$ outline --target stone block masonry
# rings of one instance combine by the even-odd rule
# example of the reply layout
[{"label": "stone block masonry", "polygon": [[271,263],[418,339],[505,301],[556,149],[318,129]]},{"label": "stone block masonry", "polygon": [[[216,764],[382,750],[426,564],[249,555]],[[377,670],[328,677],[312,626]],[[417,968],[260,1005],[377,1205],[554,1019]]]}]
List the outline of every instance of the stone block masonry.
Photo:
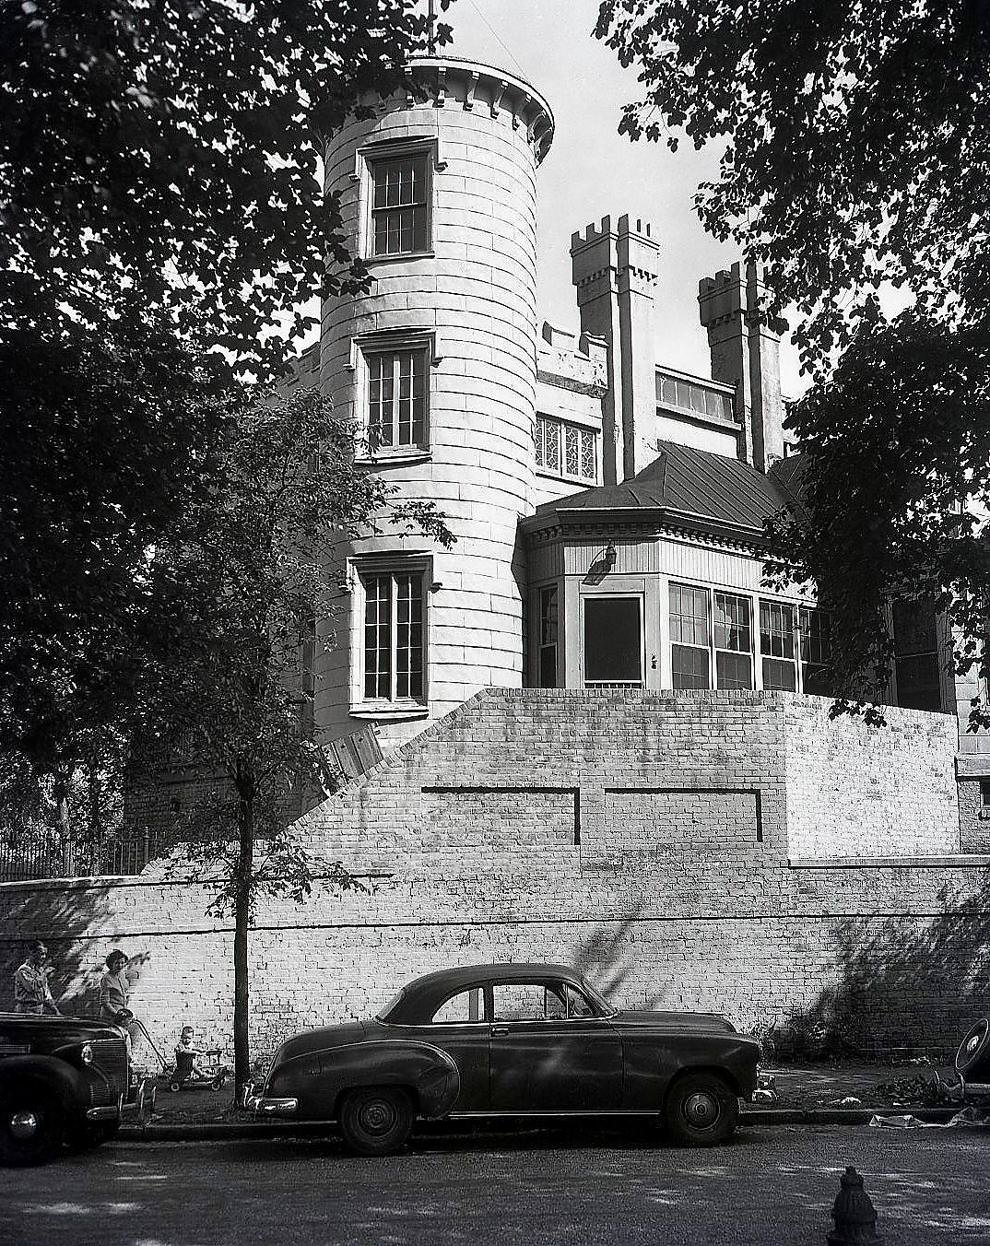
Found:
[{"label": "stone block masonry", "polygon": [[[770,692],[664,693],[486,689],[295,824],[308,850],[366,877],[368,892],[339,894],[318,879],[309,902],[262,901],[251,940],[253,1049],[262,1056],[296,1028],[369,1015],[411,976],[449,965],[501,960],[560,960],[575,964],[621,1005],[718,1010],[743,1029],[793,1021],[808,1029],[831,1027],[864,1053],[894,1048],[947,1050],[986,1009],[986,951],[990,938],[986,858],[959,855],[958,815],[953,802],[954,721],[943,716],[891,710],[888,730],[828,718],[827,701]],[[184,1022],[217,1040],[229,1042],[232,987],[230,925],[204,917],[212,893],[203,883],[183,881],[174,863],[158,862],[137,879],[13,884],[0,888],[0,993],[7,990],[26,939],[44,937],[56,964],[56,986],[85,1006],[108,948],[120,944],[134,959],[134,1003],[157,1041],[172,1047]]]}]

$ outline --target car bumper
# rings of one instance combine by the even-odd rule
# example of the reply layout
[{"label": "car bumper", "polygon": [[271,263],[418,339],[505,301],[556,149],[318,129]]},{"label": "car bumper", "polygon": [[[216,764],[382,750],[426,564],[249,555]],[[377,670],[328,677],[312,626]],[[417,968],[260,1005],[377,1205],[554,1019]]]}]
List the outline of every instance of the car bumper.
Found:
[{"label": "car bumper", "polygon": [[298,1097],[280,1097],[264,1096],[262,1087],[249,1084],[242,1088],[239,1097],[239,1103],[242,1108],[257,1115],[268,1116],[287,1116],[295,1114],[298,1108]]},{"label": "car bumper", "polygon": [[141,1078],[133,1091],[133,1097],[125,1101],[122,1095],[115,1104],[89,1108],[86,1113],[87,1119],[93,1121],[110,1121],[131,1125],[136,1124],[141,1125],[145,1124],[154,1111],[156,1088],[153,1078]]}]

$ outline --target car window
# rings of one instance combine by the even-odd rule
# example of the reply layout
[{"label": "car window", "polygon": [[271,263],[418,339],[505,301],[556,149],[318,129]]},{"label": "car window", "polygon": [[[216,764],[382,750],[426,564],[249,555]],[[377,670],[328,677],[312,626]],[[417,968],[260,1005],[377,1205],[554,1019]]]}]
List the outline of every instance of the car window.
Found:
[{"label": "car window", "polygon": [[493,988],[494,1021],[539,1021],[565,1019],[567,1014],[567,1005],[562,984],[513,983],[509,984],[496,984]]},{"label": "car window", "polygon": [[595,1013],[591,1004],[580,991],[568,984],[563,984],[563,990],[567,1006],[567,1015],[572,1018],[594,1017]]},{"label": "car window", "polygon": [[484,1021],[484,1004],[482,987],[473,987],[455,994],[441,1005],[432,1018],[432,1024],[447,1024]]}]

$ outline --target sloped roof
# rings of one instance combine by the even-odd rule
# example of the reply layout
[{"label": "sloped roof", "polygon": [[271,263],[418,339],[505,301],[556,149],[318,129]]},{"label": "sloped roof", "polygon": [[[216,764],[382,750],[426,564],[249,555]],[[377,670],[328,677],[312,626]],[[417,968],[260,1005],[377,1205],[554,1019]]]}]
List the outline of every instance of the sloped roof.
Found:
[{"label": "sloped roof", "polygon": [[600,512],[625,512],[622,518],[664,521],[762,535],[764,521],[786,505],[793,505],[792,490],[796,489],[798,469],[796,457],[776,463],[767,476],[748,464],[722,455],[671,442],[659,442],[660,456],[634,477],[620,484],[587,489],[540,505],[525,526],[530,527],[555,516],[559,521],[603,518]]}]

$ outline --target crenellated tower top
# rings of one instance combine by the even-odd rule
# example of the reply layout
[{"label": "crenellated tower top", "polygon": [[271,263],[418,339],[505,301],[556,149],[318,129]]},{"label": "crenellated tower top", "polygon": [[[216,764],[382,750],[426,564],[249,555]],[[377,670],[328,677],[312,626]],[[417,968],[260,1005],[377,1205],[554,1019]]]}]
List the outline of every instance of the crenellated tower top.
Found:
[{"label": "crenellated tower top", "polygon": [[374,108],[379,116],[429,102],[436,108],[483,112],[493,119],[506,121],[515,130],[523,132],[534,151],[536,162],[541,162],[551,145],[555,124],[552,111],[547,101],[526,81],[498,68],[475,62],[435,56],[411,58],[405,69],[405,88],[384,99],[374,95],[363,97],[359,103]]}]

